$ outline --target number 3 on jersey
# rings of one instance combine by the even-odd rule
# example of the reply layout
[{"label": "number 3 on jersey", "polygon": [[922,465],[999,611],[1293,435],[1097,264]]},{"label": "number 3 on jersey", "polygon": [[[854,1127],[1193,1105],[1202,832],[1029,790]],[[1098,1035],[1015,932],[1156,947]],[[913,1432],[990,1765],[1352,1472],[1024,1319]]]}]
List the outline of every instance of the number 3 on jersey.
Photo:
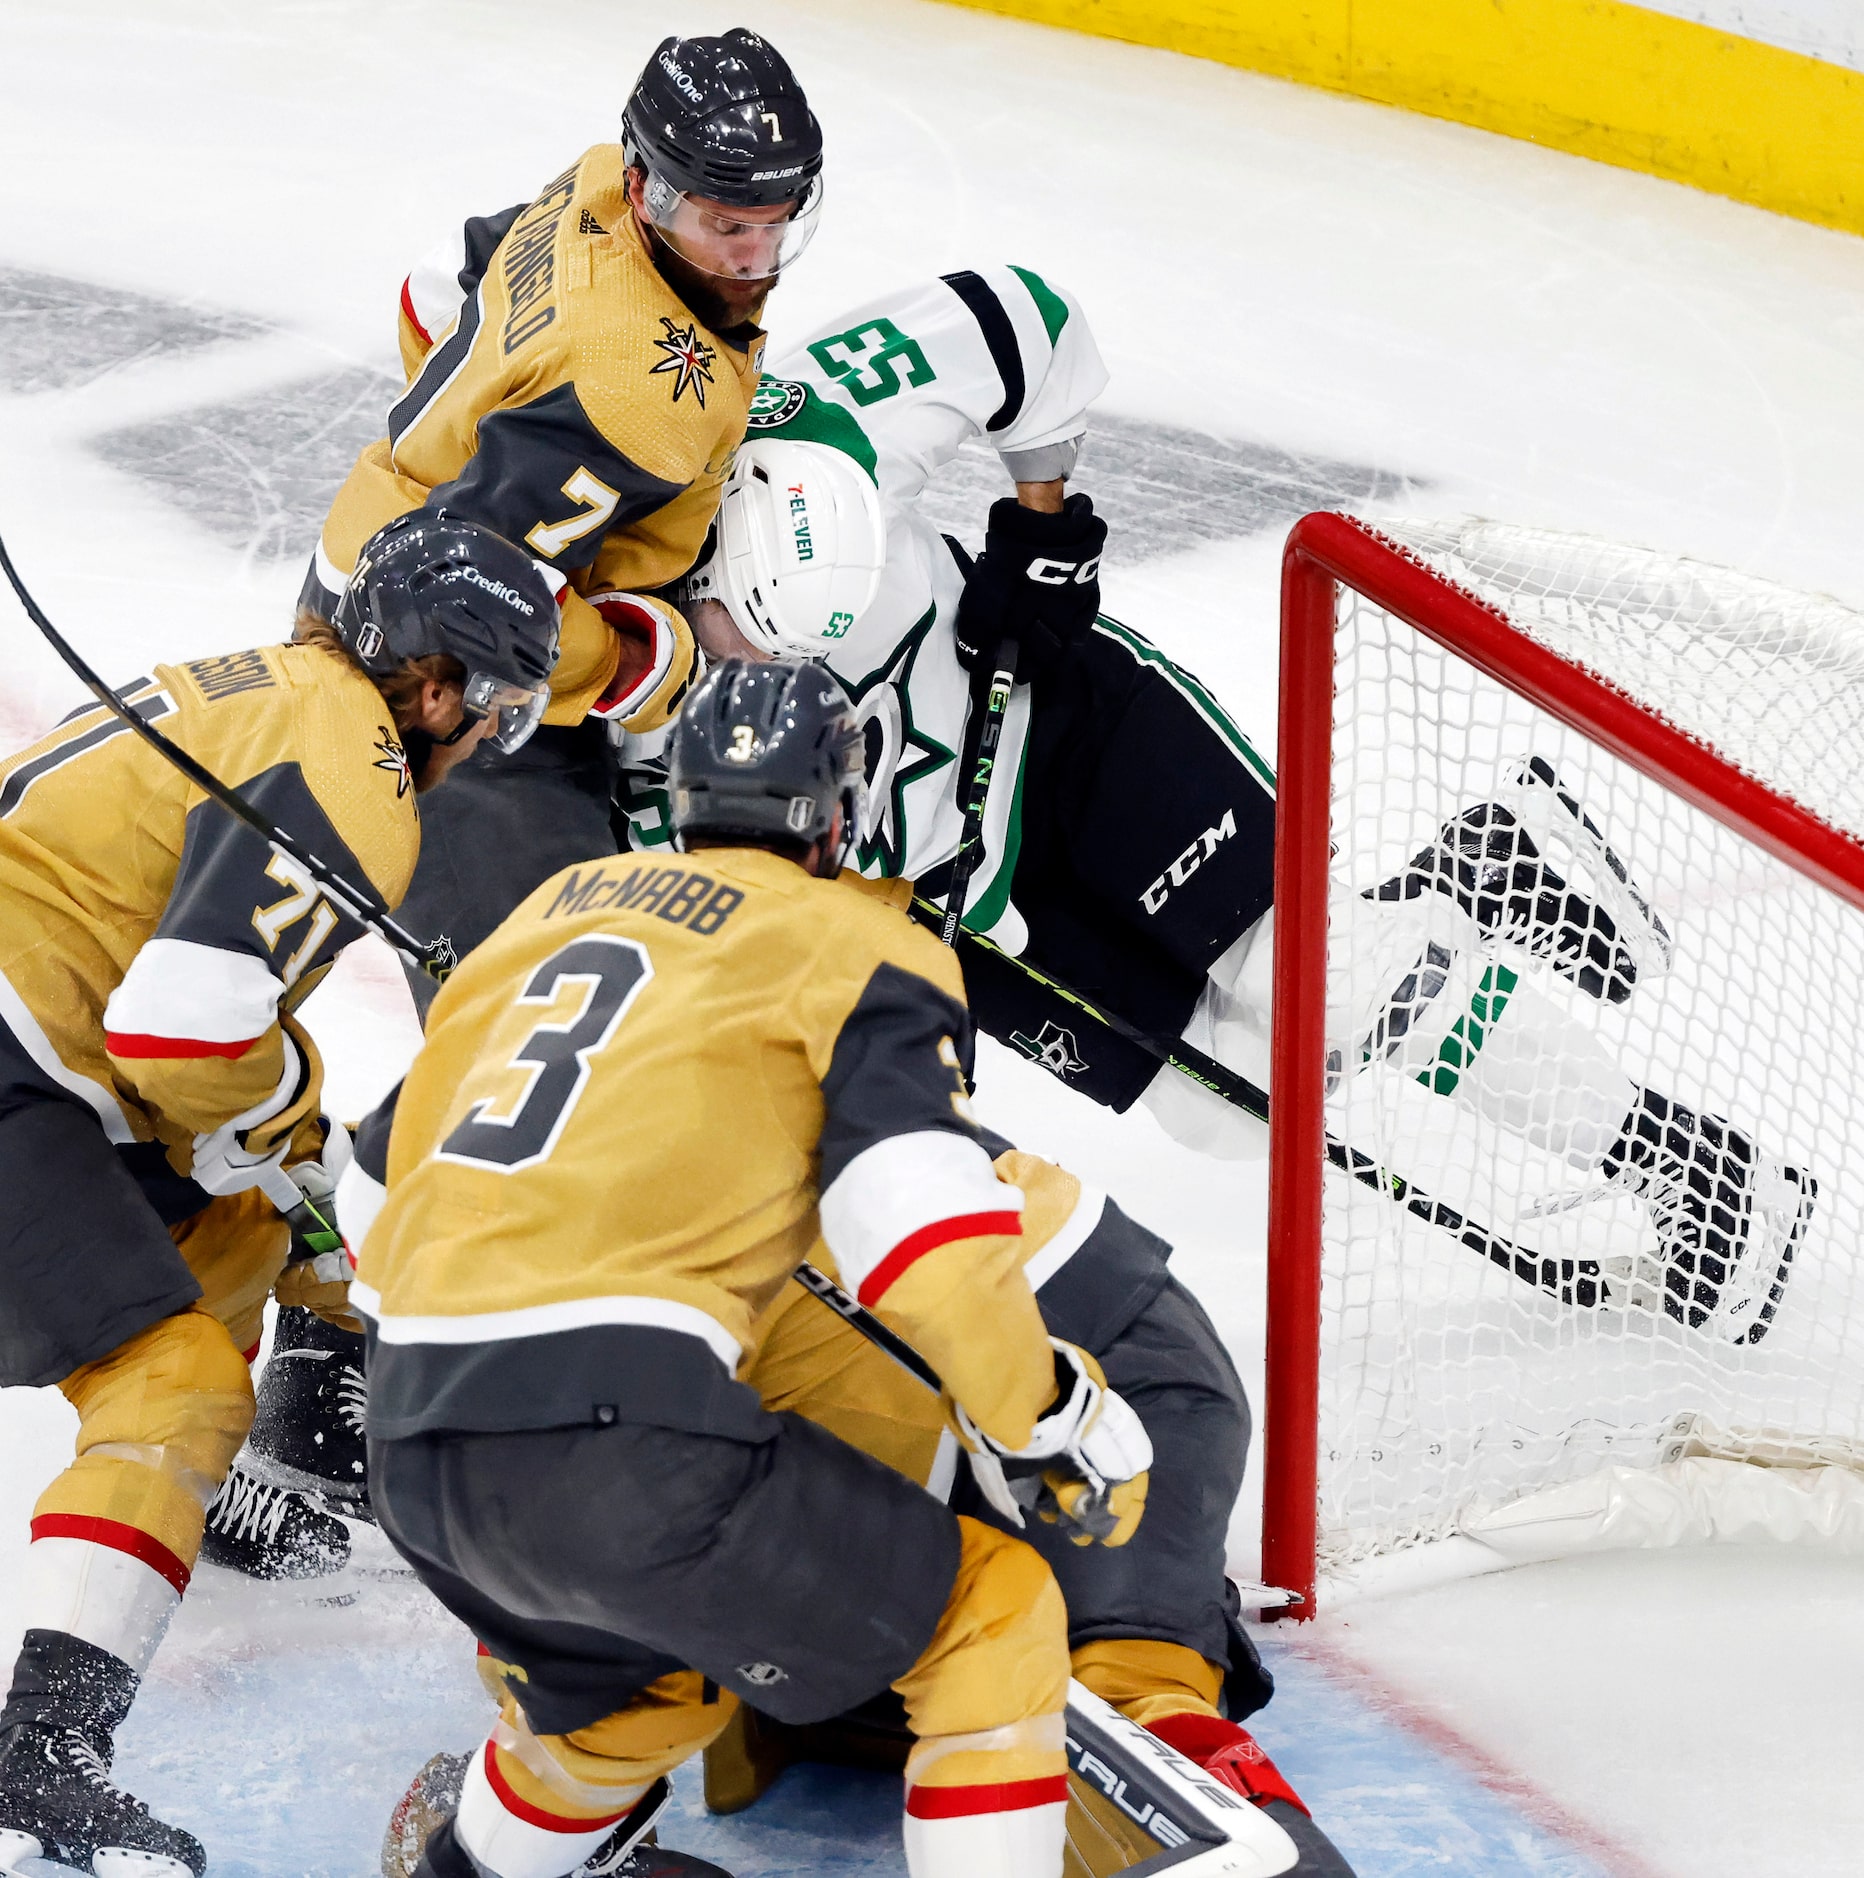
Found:
[{"label": "number 3 on jersey", "polygon": [[610,935],[589,935],[562,947],[534,972],[517,1001],[519,1006],[555,1006],[567,987],[582,987],[581,1002],[566,1014],[537,1023],[511,1058],[507,1070],[529,1072],[529,1080],[509,1115],[488,1113],[497,1105],[492,1097],[477,1100],[436,1151],[436,1158],[512,1174],[549,1158],[591,1077],[591,1060],[609,1043],[638,994],[654,974],[647,950],[637,941]]}]

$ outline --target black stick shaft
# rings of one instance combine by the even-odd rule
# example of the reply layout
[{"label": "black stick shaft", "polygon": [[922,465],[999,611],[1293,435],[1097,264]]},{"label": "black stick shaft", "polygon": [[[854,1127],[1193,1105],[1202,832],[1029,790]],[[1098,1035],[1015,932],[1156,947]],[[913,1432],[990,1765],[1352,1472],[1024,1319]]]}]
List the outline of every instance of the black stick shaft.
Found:
[{"label": "black stick shaft", "polygon": [[959,847],[955,856],[939,932],[943,944],[954,945],[960,929],[970,885],[982,848],[983,826],[995,762],[1014,679],[1019,643],[1007,638],[999,646],[998,667],[991,678],[969,781]]},{"label": "black stick shaft", "polygon": [[[1325,1148],[1330,1164],[1366,1187],[1386,1195],[1413,1216],[1451,1235],[1467,1248],[1565,1302],[1592,1308],[1604,1300],[1596,1261],[1546,1258],[1471,1220],[1458,1209],[1428,1194],[1365,1154],[1328,1135]],[[1269,1119],[1269,1093],[1212,1057],[1179,1039],[1161,1040],[1100,1007],[1021,958],[1008,953],[985,936],[965,930],[962,941],[992,953],[1093,1020],[1266,1124]],[[914,907],[929,924],[939,909],[917,900]]]},{"label": "black stick shaft", "polygon": [[936,1371],[918,1351],[821,1270],[805,1260],[795,1274],[797,1282],[933,1392],[942,1393],[942,1383]]},{"label": "black stick shaft", "polygon": [[24,584],[1,540],[0,567],[31,621],[64,662],[107,708],[207,795],[261,836],[274,851],[303,869],[332,902],[364,928],[385,940],[405,961],[437,978],[444,978],[454,959],[449,941],[422,942],[401,927],[374,893],[356,886],[300,844],[127,705],[52,624]]}]

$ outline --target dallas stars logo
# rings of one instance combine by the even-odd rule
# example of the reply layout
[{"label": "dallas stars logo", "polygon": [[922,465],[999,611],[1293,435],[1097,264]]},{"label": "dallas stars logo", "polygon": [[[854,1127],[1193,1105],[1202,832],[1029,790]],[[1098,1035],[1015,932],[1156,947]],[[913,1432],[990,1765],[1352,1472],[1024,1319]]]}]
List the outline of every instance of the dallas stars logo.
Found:
[{"label": "dallas stars logo", "polygon": [[406,752],[387,727],[379,727],[379,740],[375,747],[381,754],[372,766],[395,775],[398,800],[406,795],[412,786],[412,777]]},{"label": "dallas stars logo", "polygon": [[701,409],[705,407],[706,389],[713,381],[712,368],[717,352],[699,338],[696,324],[680,328],[669,316],[660,316],[666,337],[653,340],[653,345],[667,355],[650,368],[650,375],[674,373],[673,402],[677,404],[684,392],[691,388]]},{"label": "dallas stars logo", "polygon": [[[917,623],[886,663],[859,680],[842,680],[869,734],[870,784],[879,780],[872,773],[882,752],[873,747],[876,739],[883,745],[898,741],[891,777],[871,795],[869,829],[858,850],[863,867],[879,863],[889,877],[900,873],[907,847],[906,791],[913,784],[955,762],[957,753],[936,741],[914,722],[911,709],[911,685],[914,665],[925,644],[937,613],[936,602]],[[896,730],[890,738],[883,725],[888,717],[894,717]]]},{"label": "dallas stars logo", "polygon": [[1013,1031],[1010,1040],[1013,1046],[1051,1073],[1062,1079],[1085,1072],[1090,1066],[1078,1056],[1078,1047],[1073,1031],[1052,1021],[1045,1021],[1039,1033],[1033,1038],[1020,1031]]}]

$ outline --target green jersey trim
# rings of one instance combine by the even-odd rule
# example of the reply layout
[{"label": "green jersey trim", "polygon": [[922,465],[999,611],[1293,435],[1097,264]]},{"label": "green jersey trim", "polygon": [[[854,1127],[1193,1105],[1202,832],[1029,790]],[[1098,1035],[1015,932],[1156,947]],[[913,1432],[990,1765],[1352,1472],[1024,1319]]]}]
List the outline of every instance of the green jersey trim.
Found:
[{"label": "green jersey trim", "polygon": [[1024,782],[1029,740],[1025,737],[1018,759],[1015,783],[1005,828],[1002,855],[986,892],[976,904],[967,908],[961,924],[969,930],[987,933],[1000,921],[1009,905],[1020,850]]},{"label": "green jersey trim", "polygon": [[751,403],[746,435],[779,437],[784,440],[816,442],[838,450],[854,459],[878,487],[876,450],[862,427],[849,411],[822,398],[811,386],[764,374]]},{"label": "green jersey trim", "polygon": [[1120,643],[1134,658],[1157,669],[1230,746],[1272,795],[1276,786],[1275,771],[1255,749],[1249,739],[1199,679],[1165,655],[1137,632],[1104,614],[1097,618],[1095,629]]},{"label": "green jersey trim", "polygon": [[1010,269],[1022,282],[1029,292],[1041,316],[1052,348],[1058,341],[1059,336],[1070,316],[1070,311],[1065,301],[1051,289],[1038,274],[1013,264]]}]

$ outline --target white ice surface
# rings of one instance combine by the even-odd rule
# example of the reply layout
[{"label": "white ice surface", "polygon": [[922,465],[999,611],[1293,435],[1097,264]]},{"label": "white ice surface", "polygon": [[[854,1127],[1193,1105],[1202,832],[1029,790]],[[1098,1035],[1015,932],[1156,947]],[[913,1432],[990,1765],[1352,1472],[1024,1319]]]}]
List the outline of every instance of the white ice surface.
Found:
[{"label": "white ice surface", "polygon": [[[78,0],[0,4],[0,262],[262,320],[271,336],[133,361],[79,388],[0,397],[0,524],[46,607],[111,674],[281,635],[302,563],[240,554],[86,445],[98,433],[346,366],[392,364],[393,296],[408,262],[449,219],[525,197],[587,143],[613,135],[626,85],[660,33],[754,23],[790,52],[830,134],[831,206],[817,245],[772,309],[778,341],[891,283],[996,257],[1038,267],[1082,296],[1114,372],[1111,411],[1406,474],[1416,513],[1470,509],[1672,547],[1863,603],[1864,245],[1581,160],[1202,64],[906,0],[635,6],[566,0],[547,10],[471,0],[306,0],[260,8],[224,0]],[[1342,1611],[1300,1641],[1261,1734],[1352,1823],[1367,1873],[1656,1872],[1678,1878],[1855,1872],[1864,1654],[1856,1565],[1745,1554],[1571,1561]],[[231,1619],[227,1594],[187,1614],[131,1759],[148,1792],[182,1792],[238,1872],[358,1874],[371,1866],[380,1794],[470,1691],[397,1617],[392,1584],[359,1622],[374,1667],[348,1678],[325,1611],[316,1638]],[[1092,1111],[1017,1058],[985,1049],[984,1109],[1023,1141],[1085,1168],[1179,1247],[1177,1265],[1216,1316],[1259,1400],[1264,1171],[1184,1154],[1147,1119]],[[1271,748],[1277,533],[1108,570],[1108,605],[1187,660]],[[310,1014],[331,1048],[335,1105],[352,1112],[392,1079],[413,1033],[379,957],[319,994]],[[34,1493],[61,1462],[71,1418],[56,1397],[13,1392],[0,1401],[0,1614]],[[76,701],[78,691],[10,605],[0,610],[0,742],[14,743]],[[1430,1806],[1459,1759],[1518,1809],[1485,1827]],[[269,1742],[337,1742],[328,1755],[267,1761],[265,1814],[239,1768],[254,1729]],[[1235,1530],[1235,1564],[1254,1571],[1253,1479]],[[1609,1826],[1583,1853],[1559,1854],[1560,1819]],[[314,1801],[326,1768],[337,1777],[330,1817]]]}]

